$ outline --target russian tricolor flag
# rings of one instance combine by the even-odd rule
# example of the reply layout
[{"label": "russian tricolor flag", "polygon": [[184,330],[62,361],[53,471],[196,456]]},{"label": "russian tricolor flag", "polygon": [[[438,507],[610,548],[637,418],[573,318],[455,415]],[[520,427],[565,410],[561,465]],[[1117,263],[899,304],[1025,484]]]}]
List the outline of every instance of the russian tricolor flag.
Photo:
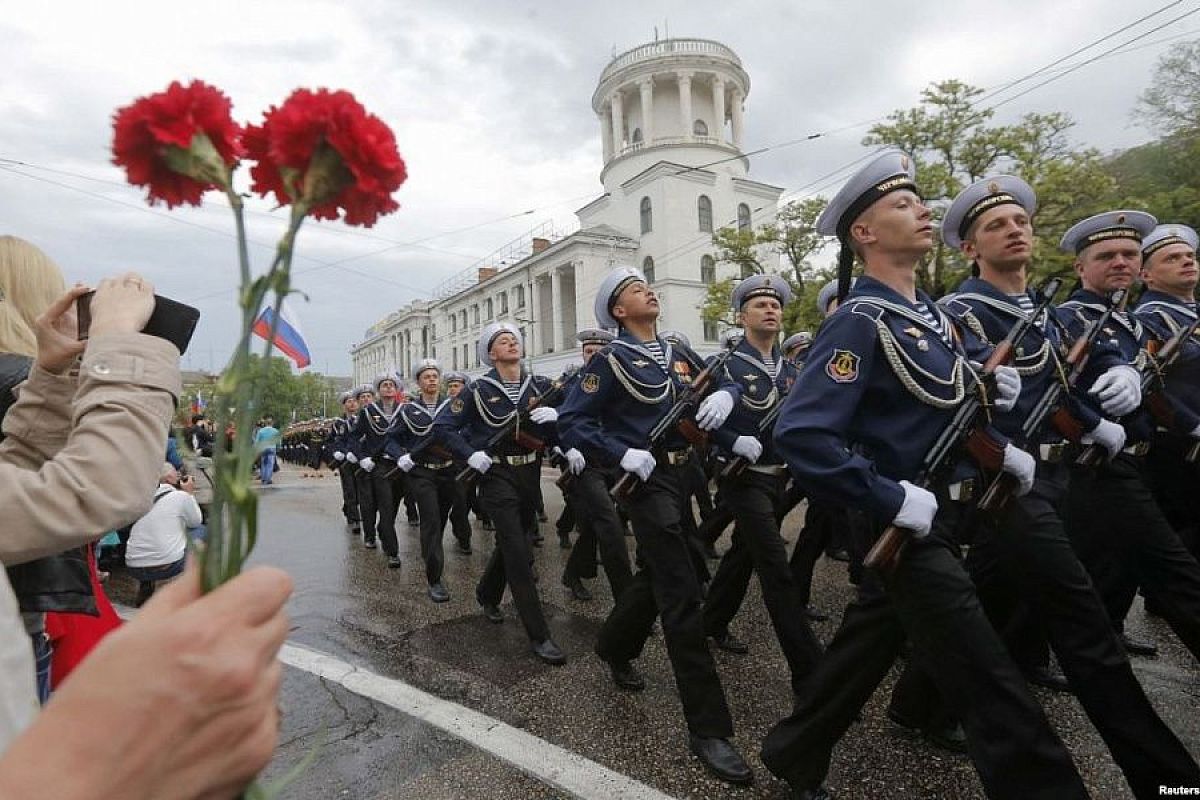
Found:
[{"label": "russian tricolor flag", "polygon": [[271,329],[274,323],[276,328],[273,345],[296,364],[297,368],[307,367],[311,362],[309,349],[298,323],[285,302],[281,307],[279,317],[276,324],[274,309],[270,303],[264,306],[255,320],[252,331],[265,340],[271,341]]}]

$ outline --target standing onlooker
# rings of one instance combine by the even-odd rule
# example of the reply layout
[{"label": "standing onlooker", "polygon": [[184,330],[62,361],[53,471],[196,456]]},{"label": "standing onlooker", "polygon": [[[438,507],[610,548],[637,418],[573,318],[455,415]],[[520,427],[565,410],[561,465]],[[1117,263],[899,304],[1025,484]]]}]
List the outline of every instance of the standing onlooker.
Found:
[{"label": "standing onlooker", "polygon": [[181,480],[177,471],[171,464],[164,462],[160,479],[150,511],[133,525],[127,547],[126,562],[131,576],[140,581],[135,605],[139,607],[154,594],[157,582],[171,579],[183,573],[189,532],[202,538],[200,507],[193,496],[195,482],[190,476]]},{"label": "standing onlooker", "polygon": [[275,428],[271,417],[265,417],[261,426],[255,435],[255,444],[261,455],[260,466],[260,480],[262,485],[271,485],[275,469],[276,449],[280,439],[280,431]]}]

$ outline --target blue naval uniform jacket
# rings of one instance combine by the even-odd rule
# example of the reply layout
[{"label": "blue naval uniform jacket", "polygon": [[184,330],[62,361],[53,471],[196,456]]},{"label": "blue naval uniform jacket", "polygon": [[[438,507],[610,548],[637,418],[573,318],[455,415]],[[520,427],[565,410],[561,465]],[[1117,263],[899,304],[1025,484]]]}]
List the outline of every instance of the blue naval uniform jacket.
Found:
[{"label": "blue naval uniform jacket", "polygon": [[346,452],[349,448],[348,439],[354,423],[355,417],[343,417],[336,418],[331,425],[325,444],[325,448],[330,455],[334,452]]},{"label": "blue naval uniform jacket", "polygon": [[[459,394],[443,406],[435,418],[433,434],[436,440],[452,452],[457,459],[465,461],[472,453],[484,449],[488,441],[518,410],[506,393],[498,372],[493,368],[461,390]],[[547,377],[522,372],[520,393],[518,399],[521,408],[526,408],[541,394],[550,388],[551,382]],[[553,444],[556,434],[555,425],[539,425],[531,423],[524,430],[548,444]],[[510,437],[500,450],[490,455],[523,455],[532,452],[516,443]]]},{"label": "blue naval uniform jacket", "polygon": [[[1149,333],[1131,312],[1115,312],[1097,340],[1115,348],[1118,354],[1118,363],[1128,364],[1140,370],[1144,360],[1143,349]],[[1081,287],[1073,292],[1069,299],[1057,307],[1059,317],[1073,337],[1082,335],[1088,325],[1103,314],[1108,305],[1108,299]],[[1154,428],[1153,419],[1144,405],[1119,420],[1126,431],[1126,440],[1129,445],[1150,440]],[[1103,414],[1098,400],[1087,392],[1099,377],[1112,363],[1088,363],[1078,385],[1080,401],[1099,414]]]},{"label": "blue naval uniform jacket", "polygon": [[[1046,312],[1026,333],[1022,340],[1016,344],[1013,365],[1019,371],[1022,381],[1022,389],[1015,408],[1007,413],[995,413],[992,425],[1006,436],[1016,438],[1033,407],[1053,382],[1059,381],[1060,354],[1064,355],[1070,343],[1064,343],[1060,328],[1049,319]],[[1014,324],[1028,316],[1013,299],[986,280],[972,277],[964,281],[955,293],[939,301],[943,309],[963,327],[967,328],[986,344],[994,346],[1004,339]],[[1066,403],[1068,409],[1085,431],[1092,431],[1103,418],[1095,409],[1068,396]],[[1121,362],[1118,350],[1102,341],[1097,341],[1089,355],[1089,362],[1097,365],[1101,371]],[[1020,443],[1026,445],[1061,441],[1063,436],[1046,423],[1036,441]]]},{"label": "blue naval uniform jacket", "polygon": [[[761,358],[761,353],[744,338],[736,348],[724,367],[724,378],[739,385],[740,397],[724,424],[712,434],[713,441],[726,456],[731,455],[734,442],[740,435],[758,438],[760,422],[780,398],[788,394],[800,373],[796,365],[784,358],[778,346],[774,344],[771,356],[777,368],[777,374],[772,376]],[[770,437],[762,441],[764,451],[756,463],[760,465],[777,465],[782,463]]]},{"label": "blue naval uniform jacket", "polygon": [[[384,455],[396,461],[403,455],[411,452],[427,439],[433,435],[433,427],[436,413],[450,402],[448,398],[439,397],[435,409],[432,414],[419,399],[411,399],[398,410],[385,445]],[[439,460],[428,456],[417,456],[422,461],[434,461]]]},{"label": "blue naval uniform jacket", "polygon": [[[1195,333],[1184,345],[1178,358],[1165,374],[1165,390],[1174,412],[1174,432],[1188,434],[1200,424],[1200,333]],[[1144,293],[1133,314],[1155,338],[1164,343],[1182,329],[1193,323],[1198,315],[1196,302],[1188,304],[1164,293],[1151,290]]]},{"label": "blue naval uniform jacket", "polygon": [[[965,331],[960,345],[951,334],[952,322],[922,291],[916,294],[939,318],[945,337],[929,324],[908,300],[878,280],[861,276],[847,300],[820,327],[775,428],[774,444],[800,486],[817,498],[866,511],[882,519],[894,519],[906,495],[897,481],[916,477],[924,457],[975,382],[966,359],[985,360],[990,348]],[[1007,443],[997,432],[998,442]]]},{"label": "blue naval uniform jacket", "polygon": [[346,438],[349,448],[360,461],[363,457],[377,458],[384,454],[384,450],[391,427],[395,423],[399,408],[399,403],[390,415],[376,402],[372,402],[358,412],[350,432]]},{"label": "blue naval uniform jacket", "polygon": [[[607,467],[617,467],[627,449],[647,449],[650,431],[674,403],[678,392],[688,387],[703,368],[702,359],[688,348],[657,338],[668,365],[666,371],[636,337],[623,330],[620,336],[594,355],[579,372],[577,381],[560,409],[558,423],[560,436],[565,447],[578,449],[592,465]],[[678,431],[671,431],[662,446],[668,450],[680,450],[690,445]],[[739,386],[723,377],[713,388],[729,391],[736,403],[740,398]]]}]

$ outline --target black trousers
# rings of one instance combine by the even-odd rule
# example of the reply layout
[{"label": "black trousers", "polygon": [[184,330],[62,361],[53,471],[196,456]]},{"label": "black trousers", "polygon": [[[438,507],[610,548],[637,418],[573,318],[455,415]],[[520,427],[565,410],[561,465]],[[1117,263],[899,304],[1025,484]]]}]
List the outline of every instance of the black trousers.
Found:
[{"label": "black trousers", "polygon": [[1096,469],[1073,468],[1064,516],[1069,537],[1102,599],[1114,627],[1120,630],[1139,585],[1194,657],[1200,660],[1200,565],[1185,548],[1152,495],[1142,459],[1123,454]]},{"label": "black trousers", "polygon": [[420,540],[422,557],[424,561],[427,582],[431,585],[442,580],[444,565],[443,533],[454,499],[456,487],[454,466],[438,469],[416,465],[406,476],[407,490],[412,496],[420,516]]},{"label": "black trousers", "polygon": [[495,526],[496,545],[477,586],[476,597],[482,605],[499,605],[506,585],[510,588],[517,611],[531,641],[540,642],[551,637],[532,575],[532,552],[527,533],[531,525],[536,525],[536,490],[540,480],[540,468],[537,463],[514,467],[499,461],[478,479],[479,500]]},{"label": "black trousers", "polygon": [[796,786],[813,787],[824,781],[834,747],[889,670],[906,635],[914,642],[914,656],[929,670],[967,733],[971,757],[989,798],[1020,800],[1080,798],[1088,795],[1064,745],[1058,739],[985,616],[946,524],[939,519],[931,535],[909,544],[883,594],[866,590],[872,582],[865,581],[859,600],[848,605],[838,631],[798,697],[793,714],[772,728],[763,743],[762,761],[770,770]]},{"label": "black trousers", "polygon": [[373,483],[370,474],[355,465],[345,468],[352,473],[355,484],[356,496],[359,509],[359,516],[362,534],[364,542],[373,544],[376,540],[376,518]]},{"label": "black trousers", "polygon": [[810,500],[805,515],[804,525],[797,538],[789,564],[805,605],[810,602],[814,568],[822,554],[844,546],[846,528],[850,525],[849,515],[845,510],[824,502]]},{"label": "black trousers", "polygon": [[[1138,798],[1159,797],[1158,785],[1200,785],[1200,769],[1179,740],[1164,723],[1149,702],[1108,619],[1108,615],[1066,535],[1059,513],[1066,492],[1067,468],[1040,463],[1038,480],[1029,495],[1012,499],[1001,514],[976,515],[973,522],[974,539],[966,564],[990,618],[1002,620],[1016,616],[1026,607],[1036,615],[1075,694]],[[898,684],[892,700],[911,719],[903,696],[914,687],[908,680]],[[916,694],[934,699],[937,693],[918,689]],[[1017,606],[1009,605],[1014,597],[1019,598]],[[923,666],[906,672],[924,671]]]},{"label": "black trousers", "polygon": [[577,522],[572,497],[573,492],[563,492],[563,499],[564,502],[563,509],[555,523],[556,533],[561,536],[568,535],[577,527]]},{"label": "black trousers", "polygon": [[365,542],[374,542],[377,537],[385,554],[390,557],[398,557],[398,543],[395,525],[397,510],[397,500],[393,480],[383,475],[391,467],[381,460],[369,474],[360,469],[357,478],[359,490],[359,504],[363,528],[363,534]]},{"label": "black trousers", "polygon": [[[471,490],[455,481],[455,492],[452,506],[449,517],[453,534],[458,541],[465,545],[470,545],[472,530],[469,515],[471,508]],[[462,465],[456,462],[452,469],[456,473],[461,470]]]},{"label": "black trousers", "polygon": [[342,512],[348,524],[355,526],[360,525],[360,512],[358,502],[357,491],[354,473],[355,466],[341,461],[336,470],[339,476],[343,499]]},{"label": "black trousers", "polygon": [[700,584],[680,522],[686,495],[684,468],[661,463],[625,504],[637,542],[641,567],[622,594],[600,630],[596,651],[602,659],[612,662],[630,662],[640,656],[656,616],[661,618],[663,634],[689,731],[703,737],[730,737],[733,732],[732,717],[703,631]]},{"label": "black trousers", "polygon": [[1200,462],[1190,463],[1186,460],[1187,452],[1196,444],[1196,440],[1175,434],[1160,432],[1155,436],[1150,453],[1146,457],[1147,473],[1154,496],[1168,521],[1179,536],[1186,549],[1196,558],[1200,560],[1200,490]]},{"label": "black trousers", "polygon": [[597,549],[615,600],[628,587],[633,578],[629,553],[625,543],[623,529],[614,504],[608,492],[611,476],[605,471],[589,466],[571,482],[569,499],[572,508],[578,507],[576,518],[579,534],[564,569],[564,579],[581,578],[595,578],[597,574]]},{"label": "black trousers", "polygon": [[[708,588],[704,612],[706,633],[711,636],[724,634],[743,603],[754,568],[754,559],[739,526],[735,526],[731,539],[731,545],[722,558]],[[729,489],[737,488],[722,480],[718,495],[718,504],[712,516],[713,525],[704,531],[707,520],[702,524],[701,539],[710,542],[715,541],[734,518],[735,504],[729,502]],[[804,496],[793,485],[787,488],[775,514],[776,533],[786,516]]]},{"label": "black trousers", "polygon": [[[777,519],[782,505],[786,475],[774,476],[747,470],[742,475],[723,481],[723,494],[735,517],[735,544],[722,560],[709,592],[704,609],[704,622],[707,635],[718,635],[728,629],[727,605],[723,608],[719,585],[726,560],[734,550],[744,551],[760,583],[762,596],[778,640],[789,665],[793,691],[799,691],[803,681],[820,657],[822,650],[807,621],[804,601],[789,565],[785,545],[779,531]],[[747,559],[743,556],[735,556],[740,561]]]}]

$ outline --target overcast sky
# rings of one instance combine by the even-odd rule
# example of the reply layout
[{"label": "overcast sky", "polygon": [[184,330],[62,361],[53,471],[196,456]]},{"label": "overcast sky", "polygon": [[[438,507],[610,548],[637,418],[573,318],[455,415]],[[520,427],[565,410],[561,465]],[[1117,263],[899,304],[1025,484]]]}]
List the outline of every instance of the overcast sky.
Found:
[{"label": "overcast sky", "polygon": [[[319,372],[350,374],[349,348],[370,324],[542,222],[572,228],[574,210],[600,193],[601,134],[589,100],[600,72],[614,53],[666,36],[717,39],[736,50],[751,78],[744,147],[751,150],[862,122],[915,104],[929,82],[954,77],[986,88],[1012,81],[1159,8],[1168,1],[938,0],[913,5],[861,0],[759,0],[755,2],[473,2],[412,3],[378,0],[169,3],[136,1],[31,3],[0,0],[0,35],[6,58],[0,77],[0,160],[0,177],[0,231],[28,238],[50,253],[71,280],[95,281],[122,269],[141,270],[162,293],[200,307],[203,317],[184,366],[219,370],[234,343],[236,268],[232,217],[217,197],[200,209],[151,209],[110,162],[111,111],[138,96],[161,90],[172,80],[204,79],[231,96],[238,120],[258,122],[262,111],[300,86],[348,89],[393,127],[411,176],[397,195],[402,209],[370,229],[309,222],[300,234],[295,285],[311,297],[295,306]],[[1074,141],[1109,152],[1153,138],[1132,113],[1159,57],[1200,29],[1197,13],[998,109],[999,122],[1033,111],[1064,111],[1075,117]],[[864,153],[865,125],[751,158],[751,177],[794,191]],[[265,200],[251,202],[252,257],[265,263],[284,223]],[[1200,6],[1200,0],[1187,0],[1072,60],[1076,63]]]}]

